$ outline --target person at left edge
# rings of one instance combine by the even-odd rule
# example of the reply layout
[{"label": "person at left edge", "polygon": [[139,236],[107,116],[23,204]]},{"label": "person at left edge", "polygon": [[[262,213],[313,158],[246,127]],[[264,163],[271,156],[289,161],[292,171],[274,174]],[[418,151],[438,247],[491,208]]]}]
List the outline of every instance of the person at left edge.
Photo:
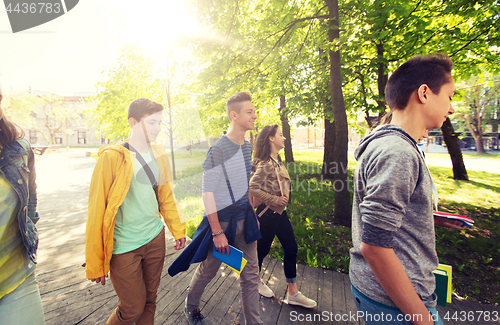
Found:
[{"label": "person at left edge", "polygon": [[[99,158],[94,170],[90,187],[86,239],[86,270],[87,278],[104,286],[109,271],[113,285],[119,299],[118,306],[111,315],[106,324],[154,324],[157,294],[165,255],[165,232],[161,216],[175,239],[175,250],[183,249],[185,242],[185,225],[178,211],[171,185],[170,166],[163,147],[159,145],[151,145],[149,141],[155,141],[160,129],[163,106],[145,98],[133,101],[128,110],[128,121],[132,131],[128,144],[114,145],[103,147],[99,150]],[[148,165],[157,183],[157,194],[143,164]]]},{"label": "person at left edge", "polygon": [[45,323],[43,309],[39,290],[35,277],[36,254],[38,245],[38,233],[35,225],[40,218],[36,211],[37,201],[35,163],[34,154],[30,147],[29,142],[24,139],[22,130],[4,116],[1,103],[3,97],[0,89],[0,232],[0,325],[22,324],[41,325]]}]

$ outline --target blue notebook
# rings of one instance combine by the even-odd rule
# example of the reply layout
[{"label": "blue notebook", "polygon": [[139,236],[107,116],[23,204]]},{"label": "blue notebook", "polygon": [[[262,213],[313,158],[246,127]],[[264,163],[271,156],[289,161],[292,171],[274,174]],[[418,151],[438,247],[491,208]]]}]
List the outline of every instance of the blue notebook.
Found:
[{"label": "blue notebook", "polygon": [[216,250],[214,244],[213,247],[213,256],[230,267],[237,271],[241,272],[242,268],[243,255],[242,251],[230,245],[229,246],[229,255],[223,254],[219,252]]}]

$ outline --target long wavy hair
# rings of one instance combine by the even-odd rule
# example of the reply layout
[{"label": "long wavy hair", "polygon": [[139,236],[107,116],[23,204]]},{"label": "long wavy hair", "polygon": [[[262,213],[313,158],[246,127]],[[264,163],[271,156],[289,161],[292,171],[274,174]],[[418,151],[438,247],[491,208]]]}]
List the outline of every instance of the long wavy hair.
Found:
[{"label": "long wavy hair", "polygon": [[[2,108],[2,115],[0,118],[0,149],[11,142],[24,137],[24,131],[18,126],[14,123],[7,119]],[[3,97],[0,89],[0,106]]]},{"label": "long wavy hair", "polygon": [[[266,161],[270,159],[271,149],[271,145],[269,137],[274,137],[279,127],[276,123],[272,125],[268,125],[263,128],[258,135],[255,147],[253,165],[252,169],[255,171],[257,164],[261,161]],[[278,155],[279,162],[281,162],[280,156]]]}]

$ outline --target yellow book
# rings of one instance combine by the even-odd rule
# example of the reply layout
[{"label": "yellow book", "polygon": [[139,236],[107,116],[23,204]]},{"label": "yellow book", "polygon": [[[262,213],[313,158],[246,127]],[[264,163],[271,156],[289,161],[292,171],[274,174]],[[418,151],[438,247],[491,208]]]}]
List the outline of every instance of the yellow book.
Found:
[{"label": "yellow book", "polygon": [[448,276],[448,282],[447,297],[446,301],[449,303],[453,302],[452,301],[452,266],[444,264],[439,264],[437,269],[445,271],[447,276]]},{"label": "yellow book", "polygon": [[243,269],[245,266],[247,262],[248,261],[244,258],[242,258],[242,262],[241,265],[240,270],[236,270],[236,269],[228,265],[229,268],[238,274],[240,274]]}]

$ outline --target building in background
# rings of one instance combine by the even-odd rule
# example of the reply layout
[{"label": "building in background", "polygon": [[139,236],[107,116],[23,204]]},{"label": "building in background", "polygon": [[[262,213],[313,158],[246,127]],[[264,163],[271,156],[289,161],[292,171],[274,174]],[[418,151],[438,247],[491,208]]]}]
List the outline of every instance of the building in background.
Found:
[{"label": "building in background", "polygon": [[[321,120],[312,125],[299,125],[294,121],[290,121],[292,141],[292,148],[300,149],[319,150],[324,150],[324,141],[325,135],[324,122],[325,121]],[[348,134],[348,146],[349,150],[354,150],[359,144],[359,143],[364,136],[364,134],[359,134],[350,128],[349,127]]]},{"label": "building in background", "polygon": [[31,113],[32,117],[32,126],[21,126],[25,133],[26,137],[33,146],[40,146],[57,145],[61,147],[72,146],[100,146],[106,143],[106,139],[101,136],[97,136],[97,129],[92,124],[90,120],[84,117],[85,110],[93,108],[94,103],[85,101],[86,96],[62,96],[57,104],[57,108],[53,107],[42,107],[41,104],[36,111]]}]

